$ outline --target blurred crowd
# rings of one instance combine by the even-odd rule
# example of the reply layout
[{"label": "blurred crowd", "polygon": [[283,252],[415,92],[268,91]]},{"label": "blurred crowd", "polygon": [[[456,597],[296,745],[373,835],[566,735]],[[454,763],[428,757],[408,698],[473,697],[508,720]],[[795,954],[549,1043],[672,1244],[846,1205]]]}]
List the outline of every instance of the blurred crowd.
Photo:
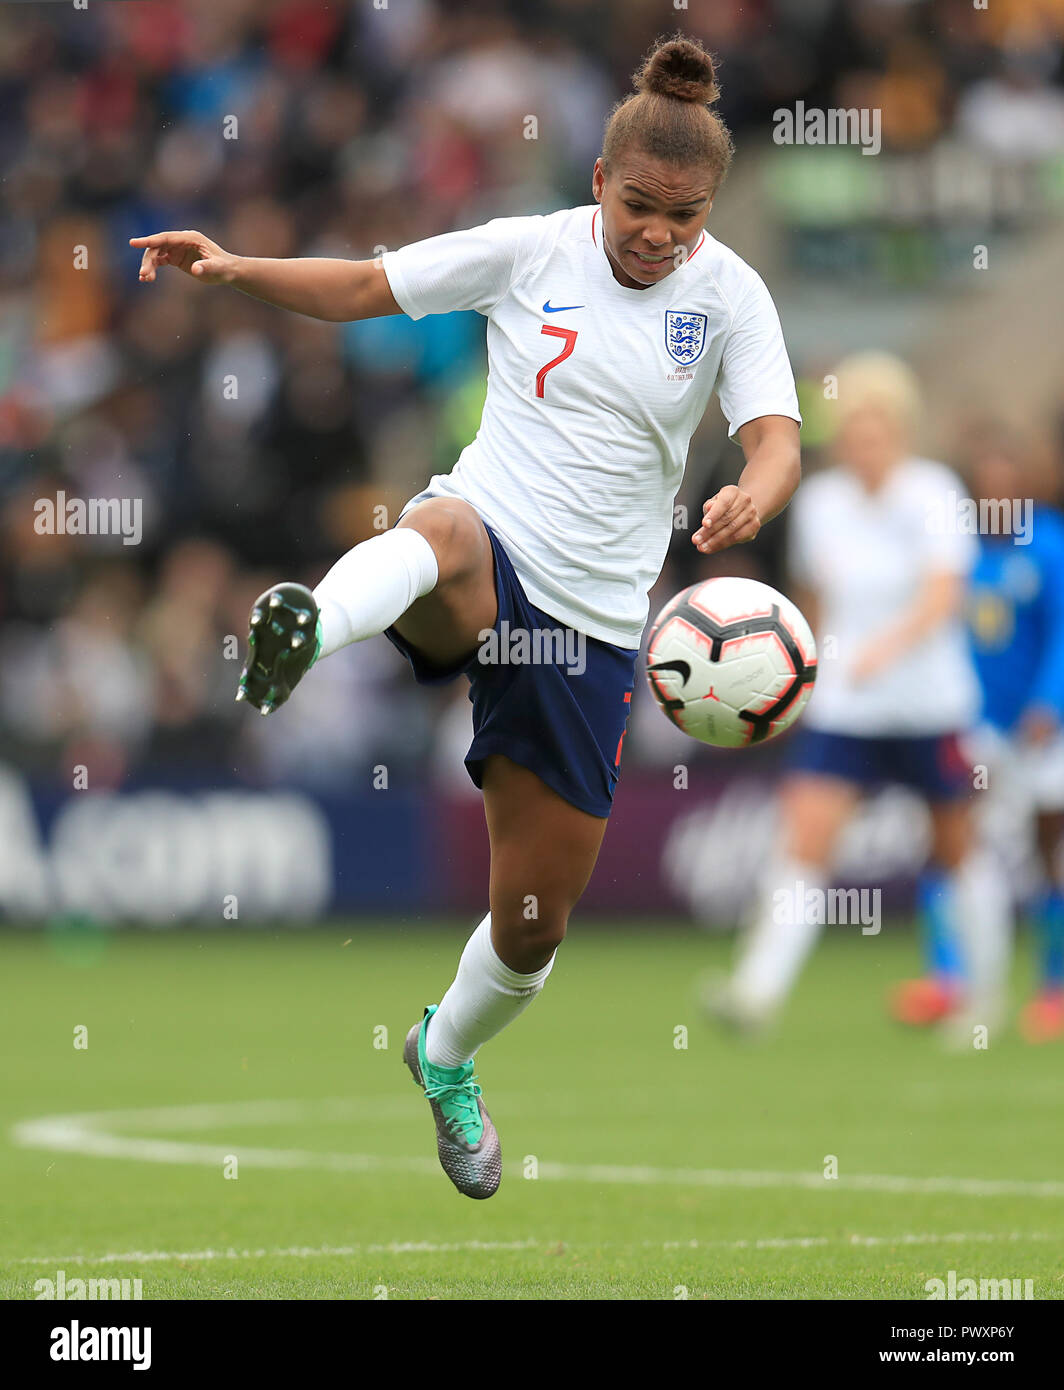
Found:
[{"label": "blurred crowd", "polygon": [[[1064,150],[1064,0],[995,0],[983,11],[967,0],[692,0],[682,8],[639,0],[130,0],[120,4],[6,6],[0,13],[0,527],[0,624],[0,758],[49,777],[90,758],[106,781],[157,769],[233,768],[241,777],[308,777],[339,786],[364,764],[419,759],[464,735],[464,692],[416,691],[389,645],[370,641],[323,665],[304,689],[289,739],[268,738],[233,698],[250,598],[279,576],[317,581],[334,557],[394,517],[432,471],[448,468],[475,430],[484,389],[483,322],[474,314],[335,326],[297,317],[166,271],[141,287],[129,236],[193,225],[238,254],[365,256],[455,227],[587,201],[604,118],[655,34],[675,26],[704,40],[720,59],[723,113],[744,150],[744,131],[765,142],[774,110],[785,104],[882,105],[885,149],[921,149],[951,130],[992,155],[1021,159]],[[58,496],[140,499],[144,538],[41,534],[33,504]],[[687,502],[697,511],[722,441],[715,419],[695,451]],[[675,588],[699,576],[681,531],[664,583]]]}]

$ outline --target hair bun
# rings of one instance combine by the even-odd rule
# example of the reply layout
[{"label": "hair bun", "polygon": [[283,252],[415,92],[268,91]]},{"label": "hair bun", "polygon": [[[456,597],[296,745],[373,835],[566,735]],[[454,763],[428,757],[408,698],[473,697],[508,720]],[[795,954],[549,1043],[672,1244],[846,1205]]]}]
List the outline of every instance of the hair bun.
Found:
[{"label": "hair bun", "polygon": [[651,52],[642,67],[634,76],[634,83],[637,91],[691,103],[710,104],[718,99],[719,93],[712,56],[698,42],[685,38],[678,37],[661,42]]}]

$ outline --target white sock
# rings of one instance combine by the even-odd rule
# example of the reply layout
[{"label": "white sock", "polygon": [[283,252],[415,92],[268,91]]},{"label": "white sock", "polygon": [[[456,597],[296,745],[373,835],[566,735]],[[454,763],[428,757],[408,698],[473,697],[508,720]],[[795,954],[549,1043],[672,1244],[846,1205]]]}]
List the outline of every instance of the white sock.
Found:
[{"label": "white sock", "polygon": [[821,930],[823,914],[805,910],[805,893],[811,889],[824,891],[825,877],[821,868],[780,855],[771,864],[763,879],[755,916],[740,945],[740,960],[731,980],[731,990],[737,1002],[755,1012],[768,1012],[780,1005],[789,993]]},{"label": "white sock", "polygon": [[381,633],[394,622],[420,597],[434,589],[439,577],[435,553],[426,538],[411,527],[397,528],[358,544],[335,563],[313,592],[321,613],[322,647],[318,657],[326,656],[348,644]]},{"label": "white sock", "polygon": [[1012,917],[1009,888],[1001,867],[991,852],[984,848],[976,848],[970,852],[953,875],[956,910],[956,929],[965,965],[970,997],[970,1007],[976,1014],[982,1009],[987,1015],[987,1022],[996,1021],[1003,999],[1010,950]]},{"label": "white sock", "polygon": [[491,916],[489,912],[470,937],[463,952],[454,982],[444,996],[428,1027],[425,1041],[426,1055],[431,1064],[447,1068],[459,1067],[471,1060],[480,1046],[498,1033],[523,1012],[541,990],[554,962],[554,957],[541,969],[529,975],[519,974],[506,966],[497,955],[491,940]]}]

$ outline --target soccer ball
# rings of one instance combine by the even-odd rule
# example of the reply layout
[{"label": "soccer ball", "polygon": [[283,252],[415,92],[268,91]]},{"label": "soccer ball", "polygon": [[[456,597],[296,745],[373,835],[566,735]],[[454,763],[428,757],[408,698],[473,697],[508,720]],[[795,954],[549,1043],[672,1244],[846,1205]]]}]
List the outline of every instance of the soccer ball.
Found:
[{"label": "soccer ball", "polygon": [[789,600],[767,584],[743,578],[719,577],[696,584],[677,594],[663,609],[651,628],[647,658],[647,681],[665,715],[684,732],[701,741],[719,747],[740,747],[772,739],[793,724],[808,701],[815,681],[817,660],[814,637],[800,610]]}]

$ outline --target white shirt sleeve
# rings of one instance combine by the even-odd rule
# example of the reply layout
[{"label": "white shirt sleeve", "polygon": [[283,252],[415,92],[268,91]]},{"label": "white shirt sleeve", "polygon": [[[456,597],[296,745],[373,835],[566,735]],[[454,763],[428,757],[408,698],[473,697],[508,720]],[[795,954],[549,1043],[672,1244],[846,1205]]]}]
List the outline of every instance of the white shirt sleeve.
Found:
[{"label": "white shirt sleeve", "polygon": [[752,283],[739,305],[726,341],[716,387],[722,410],[729,424],[729,437],[734,438],[742,424],[765,415],[783,415],[801,423],[795,384],[778,315],[768,290],[760,276],[751,271]]},{"label": "white shirt sleeve", "polygon": [[495,219],[475,228],[438,235],[383,254],[382,263],[393,295],[400,308],[412,319],[459,310],[473,310],[486,315],[504,295],[525,264],[545,219],[540,216]]}]

